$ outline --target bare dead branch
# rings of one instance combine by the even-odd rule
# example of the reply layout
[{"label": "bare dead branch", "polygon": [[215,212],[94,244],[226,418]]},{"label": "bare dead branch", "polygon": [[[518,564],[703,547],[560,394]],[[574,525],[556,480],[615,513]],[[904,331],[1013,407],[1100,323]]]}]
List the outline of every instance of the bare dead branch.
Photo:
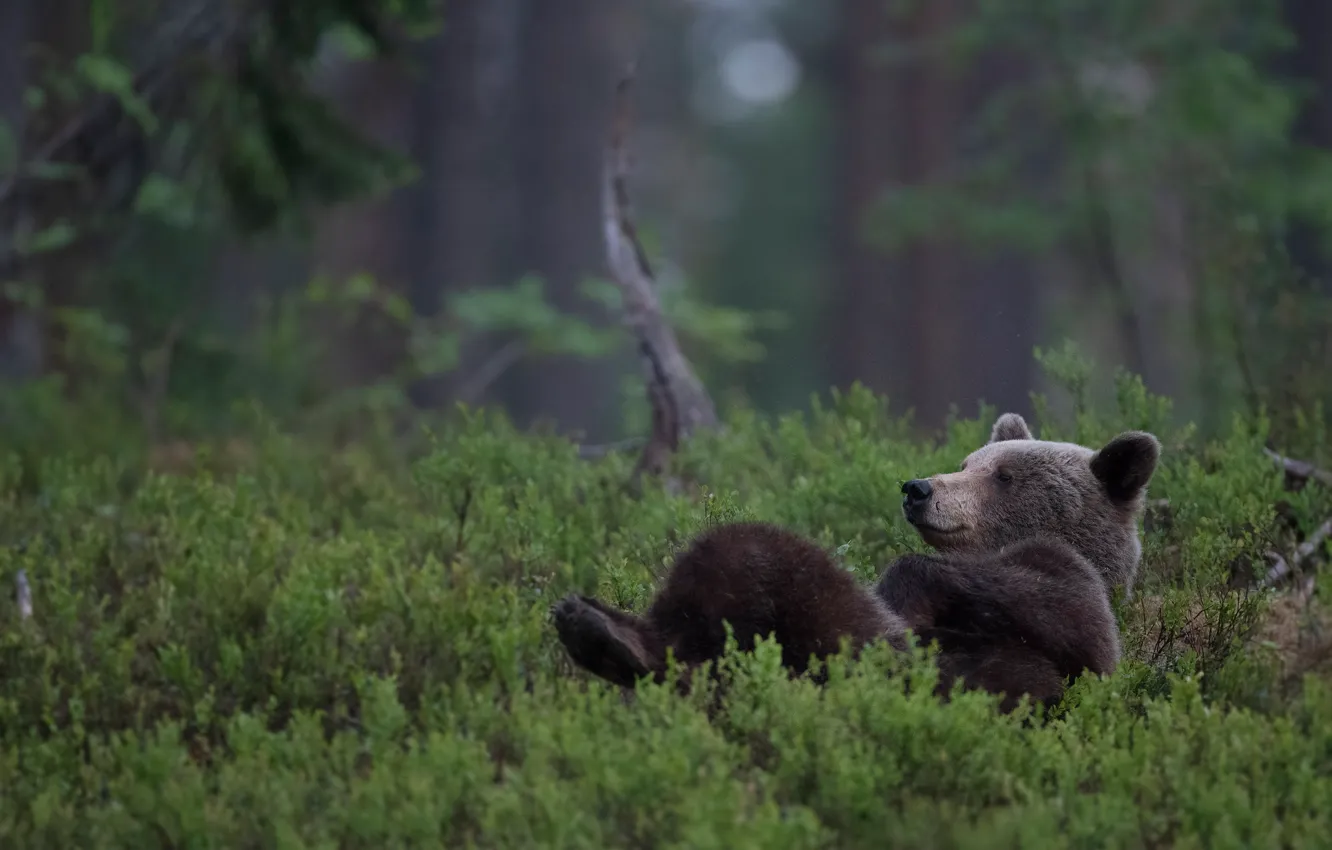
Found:
[{"label": "bare dead branch", "polygon": [[31,618],[33,613],[32,593],[25,569],[19,569],[15,575],[16,593],[16,598],[21,620],[27,620]]},{"label": "bare dead branch", "polygon": [[1314,576],[1310,575],[1305,577],[1299,584],[1294,593],[1293,597],[1298,604],[1306,608],[1311,604],[1316,584]]},{"label": "bare dead branch", "polygon": [[1265,579],[1261,582],[1260,587],[1265,588],[1274,587],[1288,578],[1302,574],[1307,563],[1319,549],[1325,539],[1332,535],[1332,519],[1329,519],[1312,532],[1297,548],[1289,559],[1276,552],[1267,552],[1268,557],[1273,563]]},{"label": "bare dead branch", "polygon": [[632,216],[628,190],[629,158],[627,140],[631,123],[631,90],[635,72],[632,63],[618,83],[603,176],[603,214],[608,266],[622,297],[624,322],[637,339],[648,385],[647,393],[652,407],[652,431],[636,471],[659,471],[678,447],[679,441],[699,429],[715,427],[718,421],[713,402],[681,351],[675,333],[663,317],[650,264],[640,242]]},{"label": "bare dead branch", "polygon": [[1260,586],[1264,588],[1272,587],[1279,583],[1292,573],[1292,569],[1285,557],[1278,552],[1270,550],[1265,553],[1272,565]]},{"label": "bare dead branch", "polygon": [[456,400],[470,405],[488,389],[527,353],[527,344],[520,340],[513,340],[503,346],[484,362],[468,377],[466,382],[456,393]]},{"label": "bare dead branch", "polygon": [[1332,487],[1332,473],[1318,468],[1306,461],[1286,457],[1268,448],[1263,448],[1264,453],[1285,471],[1288,481],[1299,482],[1306,482],[1312,479],[1325,486]]},{"label": "bare dead branch", "polygon": [[161,345],[155,353],[156,368],[151,370],[141,402],[145,430],[154,444],[161,438],[162,407],[165,403],[169,388],[174,353],[183,330],[183,319],[177,316],[169,325]]},{"label": "bare dead branch", "polygon": [[1321,525],[1302,543],[1297,548],[1295,556],[1297,560],[1301,564],[1311,558],[1328,536],[1332,534],[1332,518]]},{"label": "bare dead branch", "polygon": [[591,459],[603,457],[616,452],[643,447],[647,442],[645,438],[637,437],[605,444],[578,445],[578,452],[581,459]]}]

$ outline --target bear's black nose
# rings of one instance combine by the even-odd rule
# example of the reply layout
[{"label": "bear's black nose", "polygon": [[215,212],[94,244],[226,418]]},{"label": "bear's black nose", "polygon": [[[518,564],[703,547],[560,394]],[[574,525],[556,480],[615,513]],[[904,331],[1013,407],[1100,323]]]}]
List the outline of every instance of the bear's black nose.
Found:
[{"label": "bear's black nose", "polygon": [[918,505],[928,500],[932,494],[932,487],[929,481],[924,479],[914,479],[903,483],[902,490],[904,497],[904,503],[908,506]]}]

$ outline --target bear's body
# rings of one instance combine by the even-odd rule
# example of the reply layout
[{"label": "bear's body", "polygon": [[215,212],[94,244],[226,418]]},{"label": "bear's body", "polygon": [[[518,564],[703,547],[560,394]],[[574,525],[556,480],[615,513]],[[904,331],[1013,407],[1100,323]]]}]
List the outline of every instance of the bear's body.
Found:
[{"label": "bear's body", "polygon": [[905,517],[939,553],[906,555],[888,567],[874,590],[863,586],[813,543],[770,524],[744,523],[721,526],[699,536],[680,556],[643,617],[617,611],[588,597],[569,596],[554,608],[557,633],[574,661],[595,674],[628,688],[641,676],[663,677],[668,649],[688,669],[720,656],[729,622],[742,649],[752,648],[755,637],[772,634],[783,648],[783,664],[795,674],[806,670],[809,659],[836,652],[844,636],[857,648],[880,636],[901,650],[908,627],[925,642],[938,641],[941,693],[960,677],[966,686],[1004,694],[1003,707],[1009,711],[1025,693],[1040,702],[1057,701],[1067,682],[1084,672],[1109,673],[1119,661],[1119,635],[1109,601],[1112,587],[1131,589],[1141,552],[1136,523],[1160,450],[1155,437],[1138,431],[1122,434],[1098,451],[1072,444],[1033,440],[1022,418],[1008,413],[996,422],[988,445],[969,456],[959,472],[903,485]]},{"label": "bear's body", "polygon": [[907,555],[885,570],[876,592],[925,645],[938,641],[939,691],[946,692],[958,677],[968,686],[1005,694],[1001,707],[1010,711],[1024,693],[1038,702],[1058,701],[1066,684],[1086,670],[1098,675],[1112,672],[1120,657],[1119,633],[1104,583],[1091,564],[1068,545],[1056,540],[1029,540],[996,552],[973,555]]},{"label": "bear's body", "polygon": [[775,634],[781,646],[783,665],[797,674],[805,672],[811,655],[820,658],[837,651],[844,635],[857,647],[883,636],[903,650],[905,625],[878,596],[837,565],[825,550],[797,535],[767,523],[735,523],[718,526],[698,536],[677,557],[667,578],[642,617],[618,611],[586,596],[567,597],[554,610],[556,629],[575,663],[617,684],[631,687],[639,676],[651,675],[658,679],[665,672],[668,648],[686,670],[722,655],[729,622],[741,650],[751,651],[758,636]]}]

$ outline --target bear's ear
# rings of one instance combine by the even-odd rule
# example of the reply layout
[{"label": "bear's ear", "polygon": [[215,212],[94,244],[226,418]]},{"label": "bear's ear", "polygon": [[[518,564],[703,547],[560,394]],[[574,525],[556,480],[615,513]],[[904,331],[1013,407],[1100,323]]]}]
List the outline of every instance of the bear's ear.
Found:
[{"label": "bear's ear", "polygon": [[1002,415],[997,419],[992,429],[990,443],[1017,440],[1029,440],[1033,438],[1025,420],[1018,414],[1009,412]]},{"label": "bear's ear", "polygon": [[1130,431],[1119,434],[1094,454],[1090,462],[1092,474],[1103,484],[1111,500],[1121,503],[1129,502],[1139,496],[1152,478],[1160,455],[1161,445],[1152,434],[1140,431]]}]

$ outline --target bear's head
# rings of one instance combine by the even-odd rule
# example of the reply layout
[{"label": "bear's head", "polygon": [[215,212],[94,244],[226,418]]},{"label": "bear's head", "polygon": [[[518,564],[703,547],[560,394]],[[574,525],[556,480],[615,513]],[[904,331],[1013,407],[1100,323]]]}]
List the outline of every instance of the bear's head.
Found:
[{"label": "bear's head", "polygon": [[942,552],[968,553],[995,550],[1032,537],[1055,537],[1069,543],[1099,570],[1110,587],[1121,586],[1130,594],[1141,555],[1137,523],[1144,507],[1146,488],[1156,468],[1162,446],[1153,435],[1138,430],[1122,433],[1097,450],[1075,444],[1034,439],[1025,421],[1017,414],[1005,413],[994,424],[989,442],[966,458],[958,472],[907,481],[903,486],[905,516],[926,542]]}]

